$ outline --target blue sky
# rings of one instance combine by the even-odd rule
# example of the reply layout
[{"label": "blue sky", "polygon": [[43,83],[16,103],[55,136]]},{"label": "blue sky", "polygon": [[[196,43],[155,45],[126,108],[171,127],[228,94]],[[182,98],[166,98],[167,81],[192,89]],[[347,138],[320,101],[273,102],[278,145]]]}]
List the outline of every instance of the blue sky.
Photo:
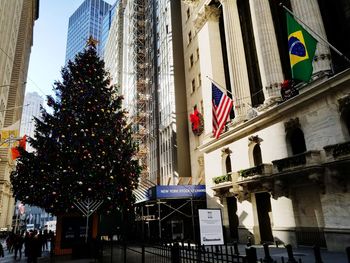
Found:
[{"label": "blue sky", "polygon": [[[26,88],[26,92],[32,92],[36,91],[39,95],[44,96],[49,94],[53,94],[52,87],[55,80],[59,80],[61,75],[60,71],[64,65],[67,34],[68,30],[68,22],[69,18],[84,0],[40,0],[39,17],[34,26],[34,37],[29,66]],[[105,2],[112,4],[116,1],[114,0],[105,0]]]}]

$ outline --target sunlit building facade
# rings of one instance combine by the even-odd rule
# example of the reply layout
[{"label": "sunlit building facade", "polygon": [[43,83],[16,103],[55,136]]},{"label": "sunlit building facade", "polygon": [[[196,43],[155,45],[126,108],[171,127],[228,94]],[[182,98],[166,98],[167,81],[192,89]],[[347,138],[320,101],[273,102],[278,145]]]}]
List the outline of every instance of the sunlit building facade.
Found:
[{"label": "sunlit building facade", "polygon": [[[36,92],[28,92],[30,93],[26,93],[24,100],[24,106],[22,114],[20,130],[20,136],[24,136],[25,135],[29,137],[34,137],[35,125],[34,117],[39,118],[40,118],[40,109],[44,102],[44,99]],[[28,144],[26,146],[26,150],[30,152],[34,149]]]},{"label": "sunlit building facade", "polygon": [[[11,1],[0,1],[0,36],[2,40],[0,44],[0,109],[0,129],[6,128],[16,130],[19,134],[19,123],[21,118],[29,61],[33,39],[33,29],[35,20],[39,18],[39,0],[15,0]],[[15,201],[12,195],[10,179],[10,174],[13,169],[15,164],[10,153],[9,148],[2,138],[0,152],[0,228],[11,228],[13,214]]]},{"label": "sunlit building facade", "polygon": [[125,1],[123,43],[123,74],[121,90],[125,98],[124,102],[130,116],[135,124],[134,131],[141,143],[140,151],[140,157],[143,161],[145,177],[154,183],[167,185],[181,183],[180,177],[187,178],[187,182],[191,176],[188,135],[187,130],[188,123],[186,105],[183,60],[182,37],[182,28],[173,23],[181,18],[181,3],[174,1],[135,1]]},{"label": "sunlit building facade", "polygon": [[123,25],[124,21],[124,8],[123,1],[117,1],[111,10],[114,10],[104,18],[104,35],[103,39],[105,39],[103,42],[104,50],[103,55],[105,62],[106,69],[109,71],[111,77],[112,83],[118,86],[120,93],[122,85],[123,55],[123,41],[124,29]]},{"label": "sunlit building facade", "polygon": [[[347,62],[319,39],[313,63],[313,74],[309,83],[291,81],[285,10],[275,1],[215,0],[182,0],[182,18],[185,54],[188,109],[196,107],[204,115],[204,133],[198,138],[191,134],[191,145],[192,169],[200,170],[200,164],[193,168],[202,153],[208,208],[218,208],[222,210],[225,240],[246,242],[249,236],[255,244],[268,242],[307,246],[317,245],[332,250],[344,251],[350,240],[350,226],[348,218],[350,210],[349,178],[347,174],[350,167],[349,136],[350,75]],[[350,31],[348,2],[331,2],[323,0],[313,0],[307,1],[292,0],[282,2],[316,32],[339,48],[349,57],[350,53],[348,35]],[[212,102],[211,83],[215,82],[234,101],[234,112],[219,138],[215,139],[212,132]]]}]

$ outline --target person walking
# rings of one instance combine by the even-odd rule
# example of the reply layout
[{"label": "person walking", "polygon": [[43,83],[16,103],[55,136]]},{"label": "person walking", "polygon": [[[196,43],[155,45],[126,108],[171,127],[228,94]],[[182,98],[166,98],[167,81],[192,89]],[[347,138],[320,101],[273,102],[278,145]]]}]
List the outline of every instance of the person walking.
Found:
[{"label": "person walking", "polygon": [[49,238],[47,229],[46,228],[43,232],[42,239],[42,251],[47,251],[48,247],[48,238]]},{"label": "person walking", "polygon": [[14,238],[14,245],[13,243],[14,249],[14,259],[17,260],[17,256],[19,253],[19,260],[21,260],[22,256],[22,250],[24,241],[22,235],[20,234],[16,234]]},{"label": "person walking", "polygon": [[48,234],[48,235],[50,242],[50,256],[53,256],[54,255],[55,243],[55,234],[51,229]]},{"label": "person walking", "polygon": [[14,238],[15,234],[12,232],[11,231],[6,239],[6,243],[7,249],[10,254],[12,253],[14,247],[13,246],[14,242]]},{"label": "person walking", "polygon": [[32,233],[31,231],[28,239],[27,256],[28,254],[27,263],[37,263],[37,259],[39,255],[39,249],[41,252],[41,243],[38,238],[36,229]]},{"label": "person walking", "polygon": [[0,257],[4,257],[4,251],[3,246],[1,240],[0,241]]},{"label": "person walking", "polygon": [[30,232],[27,231],[25,234],[24,239],[24,249],[25,257],[28,257],[29,246],[30,234],[31,236]]}]

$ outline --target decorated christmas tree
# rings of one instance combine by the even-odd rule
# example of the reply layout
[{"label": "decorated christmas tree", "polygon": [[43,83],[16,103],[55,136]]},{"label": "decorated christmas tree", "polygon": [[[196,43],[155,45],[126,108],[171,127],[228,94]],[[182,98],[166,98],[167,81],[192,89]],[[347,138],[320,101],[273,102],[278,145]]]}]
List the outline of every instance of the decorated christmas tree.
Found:
[{"label": "decorated christmas tree", "polygon": [[11,180],[15,198],[25,203],[41,207],[54,214],[77,211],[73,203],[88,200],[104,201],[101,207],[104,211],[111,211],[128,209],[132,207],[134,200],[132,192],[137,185],[140,168],[134,156],[136,150],[126,118],[126,113],[122,108],[122,98],[118,93],[117,88],[110,84],[110,78],[104,67],[104,62],[96,55],[95,43],[91,42],[84,51],[76,55],[75,60],[68,62],[67,66],[62,69],[62,81],[57,81],[54,85],[55,97],[48,96],[47,104],[52,110],[48,111],[42,108],[42,117],[35,119],[36,125],[35,137],[27,139],[34,148],[35,152],[27,152],[21,148],[20,152],[21,156],[17,160],[16,170],[11,173]]}]

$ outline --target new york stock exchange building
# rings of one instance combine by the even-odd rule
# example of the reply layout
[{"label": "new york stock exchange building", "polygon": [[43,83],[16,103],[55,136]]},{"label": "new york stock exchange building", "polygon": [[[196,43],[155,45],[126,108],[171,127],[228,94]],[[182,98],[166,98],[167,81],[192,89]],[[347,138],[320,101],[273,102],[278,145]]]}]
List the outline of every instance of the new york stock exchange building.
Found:
[{"label": "new york stock exchange building", "polygon": [[[208,208],[221,208],[226,240],[245,242],[249,236],[256,245],[265,242],[290,244],[297,246],[319,245],[330,250],[344,250],[350,243],[350,98],[350,64],[346,57],[350,57],[350,1],[304,0],[277,1],[271,0],[222,0],[218,1],[202,0],[183,0],[183,36],[191,36],[189,47],[198,51],[201,87],[195,100],[188,96],[187,100],[198,105],[203,101],[201,111],[204,121],[204,132],[200,135],[197,153],[203,156]],[[317,42],[312,62],[312,74],[308,81],[294,80],[289,58],[291,47],[288,42],[286,10],[280,6],[280,2],[304,23],[310,27]],[[211,86],[213,82],[224,88],[223,92],[233,99],[234,109],[219,138],[214,138],[212,132],[213,123]],[[336,50],[325,43],[331,43]]]}]

